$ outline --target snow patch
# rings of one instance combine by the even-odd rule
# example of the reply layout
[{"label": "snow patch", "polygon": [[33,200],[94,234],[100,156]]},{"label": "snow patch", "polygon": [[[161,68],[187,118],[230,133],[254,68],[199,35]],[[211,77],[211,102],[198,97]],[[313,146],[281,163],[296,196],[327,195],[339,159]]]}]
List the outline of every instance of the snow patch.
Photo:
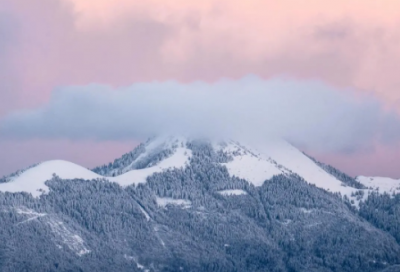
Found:
[{"label": "snow patch", "polygon": [[165,208],[169,205],[173,205],[180,206],[185,209],[190,208],[192,204],[191,201],[183,199],[179,199],[167,198],[156,197],[156,202],[159,207]]},{"label": "snow patch", "polygon": [[243,195],[247,195],[247,192],[243,190],[237,189],[232,189],[230,190],[226,190],[218,191],[218,193],[224,196],[234,196]]}]

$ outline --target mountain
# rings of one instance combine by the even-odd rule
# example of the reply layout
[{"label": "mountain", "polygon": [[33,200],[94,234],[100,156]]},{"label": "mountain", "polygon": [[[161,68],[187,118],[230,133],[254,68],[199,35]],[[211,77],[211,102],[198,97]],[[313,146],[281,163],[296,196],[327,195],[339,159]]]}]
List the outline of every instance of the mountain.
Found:
[{"label": "mountain", "polygon": [[390,186],[382,186],[377,190],[379,179],[352,178],[332,167],[319,162],[282,140],[270,141],[262,145],[253,145],[231,141],[214,141],[166,136],[151,139],[109,164],[90,170],[67,161],[52,161],[41,163],[0,180],[0,240],[4,242],[0,249],[0,271],[276,271],[396,271],[400,264],[400,223],[400,195]]},{"label": "mountain", "polygon": [[[44,183],[55,175],[64,180],[73,179],[91,180],[96,179],[103,179],[117,183],[122,186],[128,186],[146,182],[146,178],[156,172],[161,172],[167,169],[176,167],[177,168],[185,166],[191,154],[191,150],[187,149],[183,140],[172,138],[161,142],[160,140],[165,138],[158,138],[148,142],[144,145],[140,145],[132,152],[125,155],[113,163],[111,169],[107,166],[99,167],[92,171],[70,162],[59,160],[49,161],[37,164],[25,170],[20,171],[8,177],[3,178],[3,183],[0,179],[0,191],[7,192],[26,192],[32,194],[32,196],[37,197],[49,191],[48,186]],[[177,146],[178,142],[183,146]]]}]

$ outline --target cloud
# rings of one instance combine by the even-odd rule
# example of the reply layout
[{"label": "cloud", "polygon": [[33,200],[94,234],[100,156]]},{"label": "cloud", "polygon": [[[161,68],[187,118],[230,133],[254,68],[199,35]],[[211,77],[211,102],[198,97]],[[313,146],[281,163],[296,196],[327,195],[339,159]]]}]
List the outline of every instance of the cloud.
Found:
[{"label": "cloud", "polygon": [[14,112],[0,122],[0,132],[3,138],[25,138],[118,140],[141,139],[154,135],[168,133],[196,136],[227,138],[264,139],[268,137],[283,137],[297,144],[322,150],[337,150],[349,152],[366,148],[376,141],[386,143],[395,142],[400,139],[400,120],[393,113],[384,111],[379,102],[372,97],[356,95],[352,90],[341,91],[317,81],[297,81],[281,79],[263,80],[253,75],[237,80],[223,80],[213,83],[197,82],[186,84],[173,81],[165,82],[138,83],[128,87],[116,88],[100,85],[92,85],[65,87],[55,90],[48,104],[33,110]]},{"label": "cloud", "polygon": [[[77,16],[74,12],[71,4],[63,0],[33,0],[28,6],[24,0],[0,0],[0,52],[6,45],[8,50],[0,54],[0,69],[3,74],[0,84],[5,87],[0,89],[0,101],[7,101],[6,108],[23,108],[35,106],[48,100],[53,88],[59,86],[97,82],[113,85],[127,84],[139,80],[151,80],[159,77],[160,73],[166,73],[167,69],[162,64],[162,58],[160,51],[165,39],[172,35],[173,29],[167,24],[139,14],[126,18],[121,22],[105,27],[100,30],[89,30],[77,28],[75,21]],[[13,18],[10,23],[7,18]],[[12,95],[13,101],[8,100]]]},{"label": "cloud", "polygon": [[9,65],[5,78],[15,100],[12,104],[1,89],[0,100],[7,101],[7,107],[30,107],[47,101],[54,87],[60,86],[99,83],[115,86],[122,86],[136,82],[173,79],[180,82],[202,81],[213,82],[223,78],[240,78],[248,74],[255,74],[266,79],[284,75],[302,79],[318,79],[333,85],[377,93],[385,103],[393,105],[400,98],[398,73],[400,66],[400,18],[400,1],[388,1],[380,5],[374,0],[356,0],[352,6],[345,0],[327,2],[318,0],[298,1],[251,0],[247,1],[215,0],[193,1],[173,0],[169,1],[155,0],[31,0],[28,6],[24,0],[0,0],[0,13],[13,17],[18,25],[18,39],[4,57]]}]

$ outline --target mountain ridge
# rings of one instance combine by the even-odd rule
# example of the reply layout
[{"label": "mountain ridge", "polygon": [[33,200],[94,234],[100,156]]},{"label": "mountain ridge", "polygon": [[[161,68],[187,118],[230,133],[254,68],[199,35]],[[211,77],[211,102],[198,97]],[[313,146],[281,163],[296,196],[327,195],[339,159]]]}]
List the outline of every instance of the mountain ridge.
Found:
[{"label": "mountain ridge", "polygon": [[[9,176],[3,177],[0,183],[0,191],[18,192],[19,188],[26,188],[25,191],[37,197],[43,193],[48,191],[44,182],[54,174],[66,179],[74,178],[89,179],[104,179],[125,186],[146,182],[146,178],[155,173],[176,167],[184,167],[191,157],[191,150],[187,148],[188,143],[198,141],[179,136],[168,136],[154,137],[139,145],[131,151],[114,160],[114,162],[85,171],[82,166],[62,160],[49,161],[37,164]],[[275,175],[296,173],[310,183],[326,190],[346,196],[358,207],[360,199],[365,200],[366,195],[377,190],[379,184],[371,182],[374,178],[360,176],[356,178],[352,178],[333,167],[320,162],[284,141],[276,140],[262,147],[261,151],[248,145],[243,145],[234,140],[224,141],[212,141],[205,139],[200,140],[209,142],[216,151],[226,157],[225,161],[221,161],[222,165],[226,166],[231,175],[245,179],[257,186],[261,186],[263,182],[271,178]],[[380,178],[376,181],[384,180],[386,185],[382,188],[381,193],[390,192],[400,192],[400,181],[389,179]],[[41,180],[36,188],[23,176],[31,174],[35,168],[40,176],[33,176],[29,179]]]},{"label": "mountain ridge", "polygon": [[[283,144],[285,154],[272,158],[266,156],[275,153],[282,145],[272,146],[269,154],[233,141],[219,142],[185,139],[177,144],[165,144],[160,139],[161,149],[140,150],[141,156],[125,156],[126,162],[117,159],[121,167],[121,176],[111,176],[115,168],[107,168],[111,177],[101,176],[87,169],[83,170],[102,178],[88,179],[74,176],[75,171],[54,175],[50,166],[46,174],[52,177],[43,183],[48,189],[35,196],[28,192],[3,192],[1,187],[14,181],[0,184],[0,238],[4,243],[0,250],[0,271],[162,271],[274,271],[278,272],[339,271],[355,271],[378,272],[384,269],[393,269],[400,264],[400,239],[397,235],[396,202],[399,198],[373,194],[356,209],[338,193],[321,188],[289,169],[283,164],[286,158],[305,159],[288,165],[299,165],[294,170],[304,173],[300,166],[306,166],[317,173],[311,178],[326,177],[340,185],[341,181],[335,179],[299,151],[288,145]],[[28,174],[41,169],[39,165],[24,172]],[[114,179],[126,177],[126,185]],[[127,170],[138,165],[147,166],[140,169]],[[161,152],[166,145],[172,152]],[[18,177],[32,182],[22,174]],[[140,178],[134,173],[144,173]],[[261,183],[264,174],[266,179]]]}]

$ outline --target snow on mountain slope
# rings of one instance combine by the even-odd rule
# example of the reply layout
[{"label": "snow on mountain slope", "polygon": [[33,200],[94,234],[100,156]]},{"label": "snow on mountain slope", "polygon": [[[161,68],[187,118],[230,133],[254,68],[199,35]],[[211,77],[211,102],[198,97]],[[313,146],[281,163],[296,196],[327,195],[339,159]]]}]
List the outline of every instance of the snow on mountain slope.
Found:
[{"label": "snow on mountain slope", "polygon": [[239,189],[227,189],[229,190],[224,190],[218,191],[218,193],[224,196],[234,196],[243,195],[247,195],[247,192],[243,190]]},{"label": "snow on mountain slope", "polygon": [[[44,162],[5,179],[9,182],[0,183],[0,191],[7,192],[29,192],[36,198],[49,190],[44,182],[52,178],[53,173],[63,179],[82,179],[86,180],[97,179],[105,179],[123,186],[135,185],[146,182],[146,178],[157,172],[162,172],[168,169],[185,167],[189,162],[192,152],[187,146],[188,139],[182,137],[164,136],[151,139],[134,151],[135,156],[129,154],[118,161],[108,173],[106,168],[104,173],[107,177],[95,173],[81,166],[68,162],[59,160]],[[354,200],[356,207],[361,199],[365,199],[371,189],[363,189],[364,197],[355,194],[359,189],[348,186],[319,166],[316,162],[288,143],[282,140],[270,140],[260,145],[252,144],[243,144],[233,141],[219,143],[211,142],[215,151],[222,151],[233,159],[228,162],[220,164],[226,166],[230,175],[245,179],[256,186],[261,186],[266,180],[270,179],[275,175],[296,173],[307,182],[330,192],[337,192],[347,196],[350,200]],[[391,179],[358,177],[357,180],[368,187],[375,189],[379,187],[381,192],[400,192],[400,181]],[[116,173],[123,173],[116,176],[108,176]]]},{"label": "snow on mountain slope", "polygon": [[263,154],[274,159],[279,164],[297,174],[309,183],[315,185],[320,188],[333,192],[339,192],[347,194],[350,191],[346,187],[342,186],[342,182],[322,169],[315,163],[296,148],[284,141],[280,140],[278,140],[263,146],[257,146],[257,150]]},{"label": "snow on mountain slope", "polygon": [[337,192],[347,196],[351,199],[356,200],[352,195],[357,189],[345,185],[339,180],[324,170],[308,157],[296,148],[285,141],[281,140],[270,140],[262,144],[242,145],[233,141],[228,142],[224,145],[220,145],[216,147],[233,156],[233,160],[224,164],[227,168],[230,174],[247,180],[256,186],[261,186],[267,180],[271,178],[275,175],[294,173],[300,176],[307,182],[325,190],[332,192]]},{"label": "snow on mountain slope", "polygon": [[67,161],[59,160],[52,160],[54,161],[49,161],[39,164],[35,167],[29,169],[9,181],[9,182],[0,184],[0,191],[5,192],[26,192],[32,194],[32,196],[37,197],[43,193],[47,193],[49,189],[44,182],[52,178],[53,173],[63,179],[82,179],[89,180],[103,177],[81,166]]},{"label": "snow on mountain slope", "polygon": [[176,199],[164,197],[156,197],[156,201],[158,206],[164,208],[165,208],[169,205],[173,205],[180,206],[184,208],[190,208],[192,204],[191,201],[183,199]]},{"label": "snow on mountain slope", "polygon": [[235,142],[231,141],[226,146],[222,147],[222,150],[232,156],[233,160],[227,163],[221,163],[226,166],[230,174],[247,180],[256,186],[261,186],[265,180],[269,179],[276,175],[287,173],[287,170],[279,166],[273,161],[269,158],[262,157],[259,155],[257,155],[248,149]]},{"label": "snow on mountain slope", "polygon": [[400,193],[400,180],[382,177],[371,177],[359,176],[355,179],[370,189],[372,188],[373,191],[376,191],[380,193],[386,193],[390,194],[395,193],[395,194]]},{"label": "snow on mountain slope", "polygon": [[168,135],[165,135],[151,138],[138,146],[132,151],[115,160],[112,164],[104,165],[93,169],[93,171],[101,175],[111,177],[119,176],[130,171],[152,167],[174,154],[177,148],[182,147],[180,148],[186,147],[186,139],[182,137],[176,137]]},{"label": "snow on mountain slope", "polygon": [[67,161],[59,160],[49,161],[41,163],[34,167],[28,169],[17,176],[14,176],[5,183],[0,183],[0,192],[26,192],[32,194],[33,197],[39,197],[42,193],[47,193],[49,189],[45,182],[51,179],[54,173],[62,179],[81,179],[85,180],[100,179],[106,179],[110,181],[115,182],[122,186],[127,186],[146,182],[147,177],[157,172],[161,172],[171,168],[178,168],[183,167],[187,164],[192,153],[184,144],[180,144],[179,147],[175,148],[172,155],[158,162],[153,166],[146,168],[134,170],[131,170],[121,175],[113,177],[104,177],[76,164]]},{"label": "snow on mountain slope", "polygon": [[173,155],[163,160],[154,166],[147,168],[129,171],[119,176],[115,177],[108,177],[109,180],[116,182],[122,186],[126,186],[134,184],[144,183],[149,176],[157,172],[162,172],[170,168],[177,168],[184,167],[189,161],[191,155],[191,151],[185,147],[178,147],[173,154]]}]

